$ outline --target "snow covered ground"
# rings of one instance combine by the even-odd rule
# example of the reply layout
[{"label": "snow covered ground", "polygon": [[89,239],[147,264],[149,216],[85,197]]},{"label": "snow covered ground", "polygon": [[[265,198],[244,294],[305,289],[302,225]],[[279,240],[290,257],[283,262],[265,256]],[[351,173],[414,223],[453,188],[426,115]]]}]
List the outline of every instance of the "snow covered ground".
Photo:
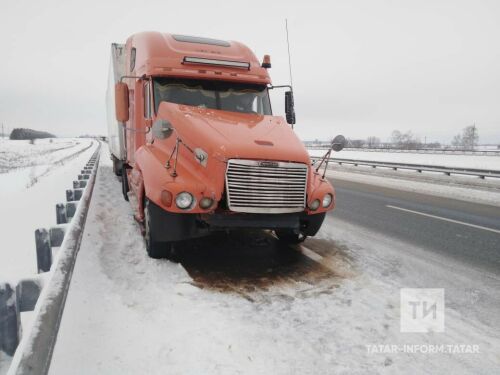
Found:
[{"label": "snow covered ground", "polygon": [[[72,182],[77,176],[97,146],[97,142],[87,139],[49,139],[37,140],[33,145],[26,141],[13,141],[6,139],[0,139],[0,236],[2,243],[0,250],[0,281],[8,281],[16,285],[16,280],[36,274],[36,258],[34,232],[37,228],[49,227],[55,223],[55,204],[65,202],[65,190],[72,187]],[[0,352],[0,374],[4,374],[11,358]],[[22,313],[23,330],[28,330],[31,318],[31,313]]]},{"label": "snow covered ground", "polygon": [[[480,155],[459,155],[437,154],[432,154],[392,152],[376,152],[360,151],[342,150],[341,152],[333,153],[331,157],[343,159],[350,159],[366,161],[391,162],[413,164],[435,165],[449,167],[476,168],[481,169],[500,170],[500,156]],[[310,155],[319,157],[324,155],[327,150],[309,150]]]},{"label": "snow covered ground", "polygon": [[65,190],[72,187],[72,183],[97,146],[97,142],[87,139],[45,139],[38,140],[32,145],[27,141],[20,141],[0,140],[0,238],[2,238],[2,246],[0,250],[0,280],[14,280],[36,273],[36,256],[34,242],[34,232],[37,228],[46,227],[55,224],[55,204],[65,202]]},{"label": "snow covered ground", "polygon": [[[499,296],[500,281],[498,276],[473,269],[464,270],[464,265],[416,247],[329,217],[318,238],[306,241],[304,251],[281,248],[273,237],[265,233],[223,235],[205,239],[186,248],[179,264],[147,258],[142,237],[129,206],[120,196],[120,184],[112,173],[109,159],[103,149],[96,185],[51,367],[50,374],[271,374],[384,373],[494,373],[500,367]],[[403,287],[437,287],[446,289],[446,332],[421,334],[400,332],[399,290]],[[384,347],[374,353],[371,345],[406,345],[475,345],[479,353],[391,353]]]}]

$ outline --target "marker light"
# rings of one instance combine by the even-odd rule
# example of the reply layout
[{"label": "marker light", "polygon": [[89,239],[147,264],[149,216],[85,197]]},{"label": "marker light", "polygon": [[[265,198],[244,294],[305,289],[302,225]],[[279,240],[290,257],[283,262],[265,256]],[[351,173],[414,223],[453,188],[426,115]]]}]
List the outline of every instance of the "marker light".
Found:
[{"label": "marker light", "polygon": [[166,190],[163,190],[160,197],[162,204],[167,207],[170,207],[172,203],[172,193]]},{"label": "marker light", "polygon": [[261,66],[266,69],[271,68],[271,62],[270,55],[264,55],[262,64]]},{"label": "marker light", "polygon": [[183,64],[187,63],[196,64],[201,64],[217,66],[233,67],[238,68],[242,68],[250,70],[250,63],[246,62],[226,60],[211,59],[195,57],[189,57],[185,56],[183,60]]},{"label": "marker light", "polygon": [[191,208],[194,202],[194,199],[192,195],[188,192],[182,192],[177,195],[177,196],[175,201],[178,208],[183,209],[187,209]]}]

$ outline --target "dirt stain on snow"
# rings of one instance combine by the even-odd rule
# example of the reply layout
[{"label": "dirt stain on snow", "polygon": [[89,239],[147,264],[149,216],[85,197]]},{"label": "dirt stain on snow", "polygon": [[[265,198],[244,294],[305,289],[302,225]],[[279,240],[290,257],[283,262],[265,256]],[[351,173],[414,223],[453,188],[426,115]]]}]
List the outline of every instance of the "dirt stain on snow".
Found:
[{"label": "dirt stain on snow", "polygon": [[344,250],[337,247],[331,242],[324,240],[317,241],[312,244],[315,249],[321,247],[322,262],[316,262],[303,255],[299,247],[281,245],[278,240],[268,232],[260,231],[236,231],[228,234],[220,233],[178,246],[177,251],[179,261],[193,279],[193,284],[199,288],[238,294],[249,301],[254,302],[256,293],[271,292],[277,288],[290,287],[294,290],[293,297],[283,293],[283,298],[292,298],[332,293],[344,277],[350,275],[341,269],[348,260],[340,260],[346,257]]}]

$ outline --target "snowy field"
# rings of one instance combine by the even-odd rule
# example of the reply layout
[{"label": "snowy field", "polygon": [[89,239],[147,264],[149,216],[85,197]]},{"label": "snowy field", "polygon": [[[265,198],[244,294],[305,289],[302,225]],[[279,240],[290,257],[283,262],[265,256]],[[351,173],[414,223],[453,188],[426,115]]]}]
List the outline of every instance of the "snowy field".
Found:
[{"label": "snowy field", "polygon": [[55,204],[65,202],[65,190],[72,187],[72,183],[97,146],[97,142],[87,139],[43,139],[31,144],[27,141],[20,141],[0,140],[0,238],[2,238],[2,246],[0,250],[0,280],[14,280],[36,273],[36,257],[34,239],[34,232],[36,228],[47,227],[55,224]]},{"label": "snowy field", "polygon": [[[415,164],[432,165],[450,167],[487,169],[500,171],[500,156],[484,155],[459,155],[437,154],[402,153],[400,152],[377,152],[359,151],[343,150],[337,153],[332,153],[332,157],[342,159],[351,159],[363,161],[393,162],[400,163]],[[327,150],[309,150],[310,155],[318,157],[325,154]]]}]

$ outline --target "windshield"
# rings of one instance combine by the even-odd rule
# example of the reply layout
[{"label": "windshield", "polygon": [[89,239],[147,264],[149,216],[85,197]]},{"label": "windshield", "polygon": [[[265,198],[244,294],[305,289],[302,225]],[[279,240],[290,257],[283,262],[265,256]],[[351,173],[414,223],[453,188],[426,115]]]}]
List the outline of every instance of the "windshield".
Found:
[{"label": "windshield", "polygon": [[267,86],[263,85],[246,84],[220,81],[192,80],[187,79],[155,78],[154,85],[155,108],[158,110],[159,105],[162,101],[204,108],[217,109],[227,111],[258,114],[263,115],[271,115],[271,109]]}]

